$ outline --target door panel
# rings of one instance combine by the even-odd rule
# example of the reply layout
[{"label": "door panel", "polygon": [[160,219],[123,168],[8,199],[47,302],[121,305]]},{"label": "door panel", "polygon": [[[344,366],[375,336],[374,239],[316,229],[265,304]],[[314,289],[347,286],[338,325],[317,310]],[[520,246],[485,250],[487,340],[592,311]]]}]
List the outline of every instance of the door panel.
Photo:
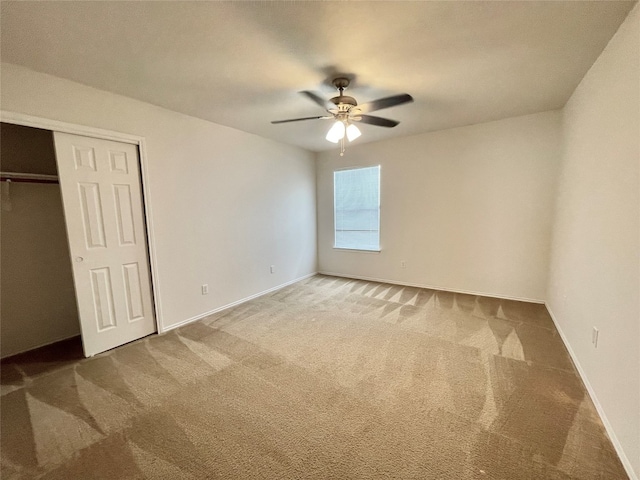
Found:
[{"label": "door panel", "polygon": [[99,184],[95,183],[79,183],[78,186],[80,206],[82,213],[82,224],[84,228],[86,245],[88,249],[93,248],[106,247],[103,218],[99,190]]},{"label": "door panel", "polygon": [[137,146],[110,141],[54,132],[55,145],[70,248],[85,355],[90,356],[140,338],[156,331],[153,308],[140,179]]},{"label": "door panel", "polygon": [[121,246],[128,245],[135,245],[135,236],[134,215],[130,189],[129,185],[113,185],[116,206],[115,210],[120,244]]},{"label": "door panel", "polygon": [[128,321],[130,322],[140,320],[144,318],[144,304],[142,296],[142,291],[140,279],[139,265],[136,263],[131,263],[122,266],[127,305]]},{"label": "door panel", "polygon": [[109,268],[99,268],[90,270],[93,298],[93,303],[95,310],[96,326],[98,331],[100,332],[116,326],[113,302],[113,292],[111,282],[111,277]]}]

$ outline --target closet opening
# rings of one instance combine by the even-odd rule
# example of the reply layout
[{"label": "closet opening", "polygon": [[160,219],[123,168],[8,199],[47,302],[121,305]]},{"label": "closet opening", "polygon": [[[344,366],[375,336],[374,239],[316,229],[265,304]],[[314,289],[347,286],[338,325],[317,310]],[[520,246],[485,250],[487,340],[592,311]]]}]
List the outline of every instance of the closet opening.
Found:
[{"label": "closet opening", "polygon": [[45,368],[49,365],[83,358],[81,334],[61,191],[58,176],[53,131],[2,122],[0,126],[0,180],[1,184],[0,211],[0,332],[0,355],[4,364],[20,361],[25,368]]}]

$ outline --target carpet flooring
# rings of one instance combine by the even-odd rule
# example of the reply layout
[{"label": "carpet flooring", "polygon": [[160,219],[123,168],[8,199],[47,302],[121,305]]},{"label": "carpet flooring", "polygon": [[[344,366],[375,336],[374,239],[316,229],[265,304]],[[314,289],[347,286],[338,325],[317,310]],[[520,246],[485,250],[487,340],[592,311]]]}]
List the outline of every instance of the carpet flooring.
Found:
[{"label": "carpet flooring", "polygon": [[1,383],[1,473],[3,479],[475,479],[627,479],[624,470],[544,305],[323,276],[319,275],[162,335],[152,336],[89,359],[68,356],[22,355],[3,362]]}]

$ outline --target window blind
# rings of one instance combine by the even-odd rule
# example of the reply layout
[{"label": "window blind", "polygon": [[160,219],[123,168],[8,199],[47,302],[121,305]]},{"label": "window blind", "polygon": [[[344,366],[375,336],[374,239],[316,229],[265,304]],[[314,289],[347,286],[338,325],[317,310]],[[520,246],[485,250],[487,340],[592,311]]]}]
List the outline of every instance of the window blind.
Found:
[{"label": "window blind", "polygon": [[334,171],[334,190],[335,248],[380,251],[380,166]]}]

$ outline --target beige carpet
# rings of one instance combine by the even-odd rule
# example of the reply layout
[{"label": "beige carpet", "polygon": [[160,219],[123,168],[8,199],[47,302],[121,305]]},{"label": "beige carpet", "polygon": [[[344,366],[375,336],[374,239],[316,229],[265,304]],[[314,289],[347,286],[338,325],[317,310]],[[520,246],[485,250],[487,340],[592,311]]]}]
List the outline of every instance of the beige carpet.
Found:
[{"label": "beige carpet", "polygon": [[367,479],[625,479],[626,475],[545,308],[540,305],[367,282],[318,276],[161,336],[153,336],[91,359],[48,358],[44,355],[24,355],[2,364],[1,435],[2,479]]}]

